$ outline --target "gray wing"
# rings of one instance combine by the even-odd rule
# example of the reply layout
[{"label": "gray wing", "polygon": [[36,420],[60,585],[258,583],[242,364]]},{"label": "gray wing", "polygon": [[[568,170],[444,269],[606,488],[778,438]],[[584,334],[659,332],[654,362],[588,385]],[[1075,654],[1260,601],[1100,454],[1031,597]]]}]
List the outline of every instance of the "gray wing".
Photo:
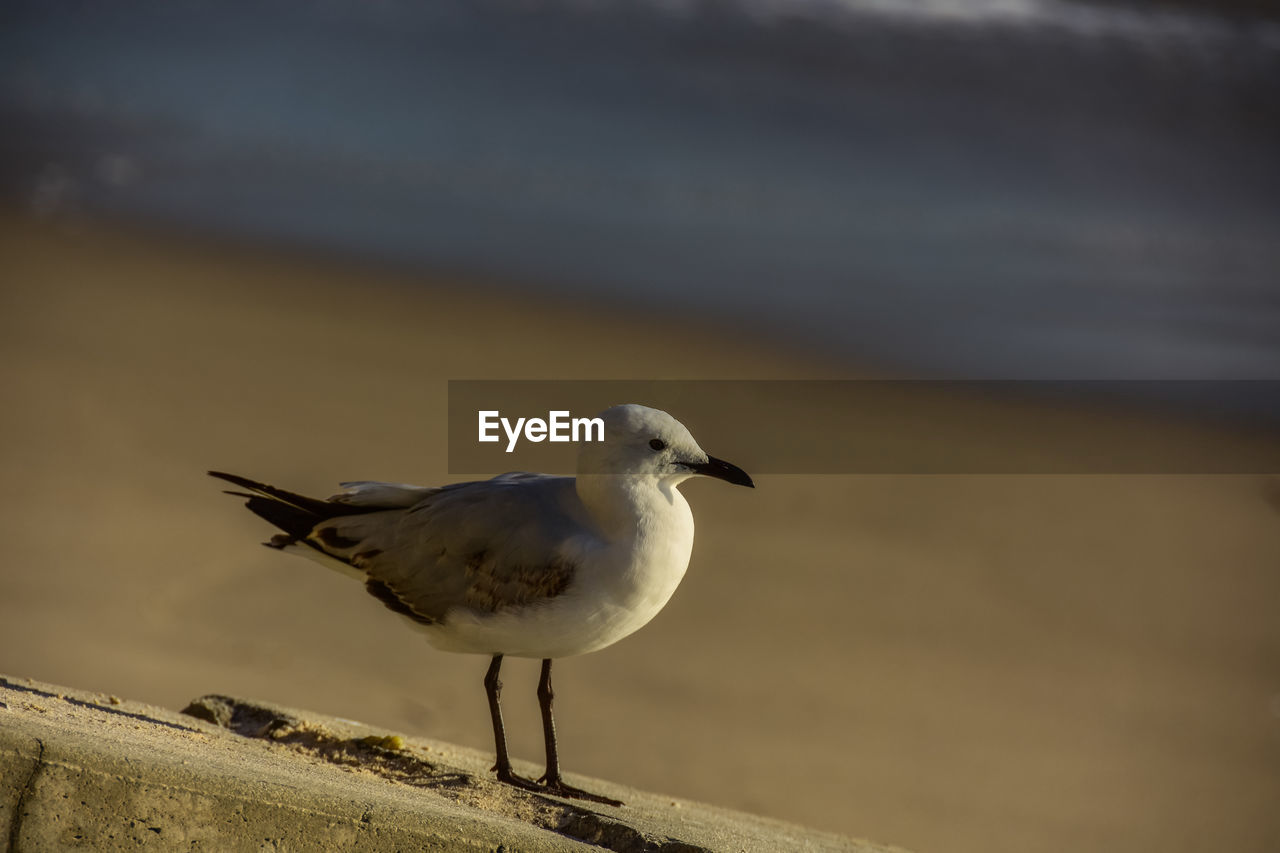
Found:
[{"label": "gray wing", "polygon": [[412,506],[428,496],[439,491],[443,487],[427,487],[404,484],[372,481],[341,482],[342,492],[328,498],[328,502],[354,506],[371,506],[384,508]]},{"label": "gray wing", "polygon": [[488,613],[548,600],[566,591],[573,579],[575,567],[566,556],[565,542],[589,534],[571,478],[536,475],[505,475],[494,479],[429,489],[364,483],[348,485],[348,496],[354,486],[385,504],[389,496],[418,498],[412,505],[399,509],[336,517],[317,524],[306,539],[311,545],[365,573],[367,589],[395,611],[427,625],[441,621],[454,607]]}]

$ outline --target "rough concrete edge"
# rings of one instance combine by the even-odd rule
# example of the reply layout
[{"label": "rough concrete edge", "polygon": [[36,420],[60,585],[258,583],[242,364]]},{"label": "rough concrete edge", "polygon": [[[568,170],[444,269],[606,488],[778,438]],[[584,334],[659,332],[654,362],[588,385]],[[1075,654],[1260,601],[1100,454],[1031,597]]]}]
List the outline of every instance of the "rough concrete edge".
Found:
[{"label": "rough concrete edge", "polygon": [[25,680],[0,678],[0,776],[8,793],[0,803],[0,833],[12,849],[127,848],[219,850],[230,849],[403,849],[494,850],[506,845],[533,851],[590,850],[517,820],[472,809],[368,774],[354,773],[255,741],[163,709]]},{"label": "rough concrete edge", "polygon": [[[265,796],[263,785],[243,780],[245,791],[222,798],[297,814],[368,826],[369,808],[356,815],[350,806],[352,792],[378,800],[379,826],[403,828],[396,843],[383,832],[348,839],[358,847],[409,842],[453,849],[495,849],[494,844],[521,844],[521,849],[600,849],[676,853],[728,849],[759,850],[786,841],[789,849],[871,851],[899,850],[767,818],[638,791],[591,779],[594,788],[637,804],[624,812],[516,791],[489,779],[490,756],[442,742],[382,733],[360,723],[228,697],[217,697],[228,713],[256,714],[257,736],[247,738],[213,722],[117,698],[0,676],[0,688],[30,695],[46,703],[62,703],[76,714],[96,714],[138,730],[151,726],[173,741],[193,735],[218,739],[219,748],[239,749],[277,769],[292,761],[293,772],[304,774],[312,806],[301,806],[298,796]],[[7,816],[19,817],[17,830],[10,820],[0,820],[0,837],[8,836],[11,850],[23,826],[19,811],[29,808],[34,792],[53,784],[43,777],[51,772],[83,776],[90,771],[72,757],[93,751],[93,742],[54,727],[47,738],[31,736],[25,749],[13,749],[8,725],[0,730],[0,744],[12,757],[24,756],[27,778],[6,805]],[[123,767],[139,785],[195,798],[209,796],[210,768],[187,774],[188,785],[176,784],[156,767],[123,756]],[[434,777],[412,778],[423,766],[444,768]],[[111,771],[100,778],[123,779],[120,762],[110,761]],[[409,742],[419,754],[378,745]],[[432,813],[444,822],[427,829],[421,817]],[[375,779],[385,787],[372,793],[367,783]],[[213,697],[203,697],[187,707],[189,711]],[[203,757],[210,746],[190,753]],[[0,769],[12,770],[0,757]],[[442,796],[423,797],[423,790]],[[451,781],[440,785],[441,773]]]}]

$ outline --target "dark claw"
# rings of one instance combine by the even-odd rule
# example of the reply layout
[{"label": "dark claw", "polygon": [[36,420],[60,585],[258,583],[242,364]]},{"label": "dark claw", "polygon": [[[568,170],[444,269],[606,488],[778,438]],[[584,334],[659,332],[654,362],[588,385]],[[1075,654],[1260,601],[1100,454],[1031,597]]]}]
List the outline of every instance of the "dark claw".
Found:
[{"label": "dark claw", "polygon": [[545,775],[538,781],[543,782],[542,790],[546,793],[565,798],[576,799],[594,802],[619,808],[625,804],[621,801],[589,792],[567,784],[561,779],[547,780]]},{"label": "dark claw", "polygon": [[510,769],[504,770],[495,767],[491,769],[497,770],[497,777],[499,781],[517,788],[541,794],[544,790],[543,786],[531,779],[519,775],[511,771]]}]

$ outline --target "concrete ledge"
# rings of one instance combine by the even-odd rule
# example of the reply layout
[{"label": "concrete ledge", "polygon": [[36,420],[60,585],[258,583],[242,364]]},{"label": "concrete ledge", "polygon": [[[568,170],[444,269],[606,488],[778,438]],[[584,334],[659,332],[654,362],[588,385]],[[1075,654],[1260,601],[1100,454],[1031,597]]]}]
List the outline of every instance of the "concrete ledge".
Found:
[{"label": "concrete ledge", "polygon": [[197,698],[183,713],[21,679],[0,677],[0,778],[4,779],[0,832],[10,851],[65,849],[246,850],[276,849],[565,851],[574,850],[653,851],[884,851],[896,850],[768,819],[577,777],[574,782],[627,803],[618,809],[518,791],[492,781],[487,754],[444,743],[371,729],[359,723],[221,696]]}]

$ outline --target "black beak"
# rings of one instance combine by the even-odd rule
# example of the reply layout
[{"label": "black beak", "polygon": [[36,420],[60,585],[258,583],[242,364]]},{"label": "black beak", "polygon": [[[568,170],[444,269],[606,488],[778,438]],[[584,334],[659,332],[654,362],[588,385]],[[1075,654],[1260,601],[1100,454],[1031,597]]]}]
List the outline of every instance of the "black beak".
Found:
[{"label": "black beak", "polygon": [[689,468],[699,474],[724,480],[732,484],[754,488],[754,484],[750,476],[742,469],[732,464],[708,455],[708,460],[704,463],[686,463]]}]

